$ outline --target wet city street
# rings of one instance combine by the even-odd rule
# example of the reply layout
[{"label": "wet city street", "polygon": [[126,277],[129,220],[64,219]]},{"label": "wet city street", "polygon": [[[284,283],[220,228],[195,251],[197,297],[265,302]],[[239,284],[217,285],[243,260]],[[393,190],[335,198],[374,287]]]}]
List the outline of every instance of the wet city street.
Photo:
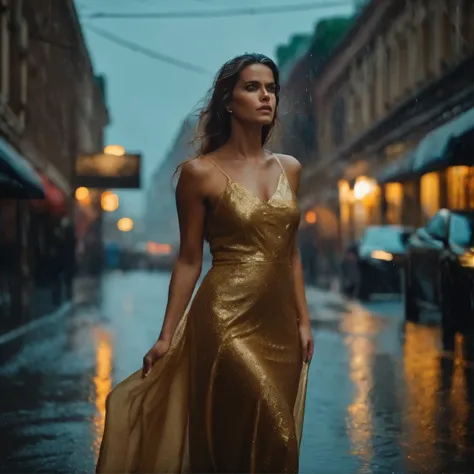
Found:
[{"label": "wet city street", "polygon": [[[301,473],[341,474],[364,473],[470,473],[474,464],[474,415],[472,407],[474,388],[474,369],[459,357],[454,359],[441,355],[438,348],[439,334],[437,325],[408,325],[404,330],[400,301],[376,302],[364,307],[356,303],[346,303],[336,295],[310,289],[308,298],[312,313],[316,349],[310,372],[301,460]],[[77,282],[75,309],[49,321],[17,338],[0,344],[3,363],[0,370],[3,397],[0,413],[0,472],[93,473],[104,422],[105,399],[112,386],[140,366],[143,355],[159,333],[167,295],[169,273],[111,273],[101,281],[85,280]]]}]

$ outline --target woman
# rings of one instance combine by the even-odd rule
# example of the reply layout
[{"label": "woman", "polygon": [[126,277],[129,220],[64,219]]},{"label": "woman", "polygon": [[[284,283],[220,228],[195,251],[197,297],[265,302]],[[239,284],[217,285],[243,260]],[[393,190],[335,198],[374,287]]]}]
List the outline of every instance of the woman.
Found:
[{"label": "woman", "polygon": [[[143,369],[119,384],[108,397],[105,431],[97,468],[97,472],[297,473],[308,365],[314,351],[300,261],[295,240],[300,215],[295,197],[301,167],[293,157],[270,154],[262,148],[275,122],[279,88],[278,67],[268,58],[259,54],[245,54],[226,63],[217,75],[210,103],[201,115],[202,134],[200,154],[182,165],[176,192],[181,241],[179,253],[171,278],[168,303],[160,336],[144,358]],[[186,309],[201,271],[204,238],[208,240],[213,258],[213,266],[203,281],[187,313]]]}]

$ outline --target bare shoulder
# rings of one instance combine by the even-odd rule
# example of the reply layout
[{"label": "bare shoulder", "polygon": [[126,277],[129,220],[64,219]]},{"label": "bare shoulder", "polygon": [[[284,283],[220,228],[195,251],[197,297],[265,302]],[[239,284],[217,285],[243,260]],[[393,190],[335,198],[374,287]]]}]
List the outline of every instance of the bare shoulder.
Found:
[{"label": "bare shoulder", "polygon": [[178,188],[186,188],[189,192],[193,191],[196,193],[200,193],[205,185],[212,170],[212,164],[207,160],[202,157],[198,157],[196,158],[188,159],[182,164],[179,175]]},{"label": "bare shoulder", "polygon": [[299,177],[301,170],[301,165],[299,161],[294,157],[290,155],[284,154],[276,154],[282,165],[288,175],[293,175]]}]

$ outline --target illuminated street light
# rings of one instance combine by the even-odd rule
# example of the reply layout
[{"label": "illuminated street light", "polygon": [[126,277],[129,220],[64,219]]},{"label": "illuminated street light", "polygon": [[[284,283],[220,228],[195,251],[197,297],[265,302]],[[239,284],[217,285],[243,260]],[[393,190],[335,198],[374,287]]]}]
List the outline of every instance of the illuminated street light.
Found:
[{"label": "illuminated street light", "polygon": [[104,211],[108,212],[112,212],[116,210],[119,206],[119,200],[118,196],[114,193],[110,191],[106,191],[102,193],[101,198],[101,206]]},{"label": "illuminated street light", "polygon": [[125,148],[119,145],[109,145],[104,148],[104,153],[110,155],[121,156],[125,155]]},{"label": "illuminated street light", "polygon": [[316,212],[312,211],[308,211],[307,213],[306,211],[305,219],[308,224],[312,224],[316,223],[317,219],[317,217]]},{"label": "illuminated street light", "polygon": [[117,223],[117,227],[120,231],[124,232],[128,232],[132,230],[134,226],[134,223],[132,219],[127,217],[126,217],[119,219]]},{"label": "illuminated street light", "polygon": [[365,177],[359,177],[355,183],[353,192],[355,200],[361,200],[363,199],[374,191],[376,186],[373,181]]},{"label": "illuminated street light", "polygon": [[90,197],[90,193],[88,189],[84,187],[80,187],[76,189],[75,196],[78,201],[83,201],[89,198]]}]

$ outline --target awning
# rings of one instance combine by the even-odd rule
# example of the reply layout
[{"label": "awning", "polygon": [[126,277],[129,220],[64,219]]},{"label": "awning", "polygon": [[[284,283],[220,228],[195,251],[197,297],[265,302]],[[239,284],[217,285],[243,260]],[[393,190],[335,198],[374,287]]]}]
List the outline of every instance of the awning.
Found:
[{"label": "awning", "polygon": [[391,163],[378,173],[375,177],[376,181],[381,184],[384,184],[392,182],[402,182],[409,179],[413,176],[413,167],[414,159],[416,155],[416,150],[412,150],[397,160]]},{"label": "awning", "polygon": [[[41,180],[39,176],[25,158],[23,157],[4,140],[0,136],[0,174],[2,177],[0,181],[1,192],[4,197],[16,197],[42,199],[45,197],[45,191]],[[12,195],[7,194],[11,189]]]},{"label": "awning", "polygon": [[40,172],[40,176],[45,192],[45,196],[43,200],[33,200],[32,205],[37,209],[43,211],[48,211],[57,216],[65,216],[67,213],[67,200],[65,195],[44,173]]},{"label": "awning", "polygon": [[474,128],[474,109],[471,109],[461,115],[431,132],[420,142],[417,148],[413,165],[414,172],[418,174],[422,174],[442,168],[449,165],[466,164],[464,163],[457,163],[453,161],[448,161],[456,158],[449,153],[450,146],[465,135],[469,134]]}]

